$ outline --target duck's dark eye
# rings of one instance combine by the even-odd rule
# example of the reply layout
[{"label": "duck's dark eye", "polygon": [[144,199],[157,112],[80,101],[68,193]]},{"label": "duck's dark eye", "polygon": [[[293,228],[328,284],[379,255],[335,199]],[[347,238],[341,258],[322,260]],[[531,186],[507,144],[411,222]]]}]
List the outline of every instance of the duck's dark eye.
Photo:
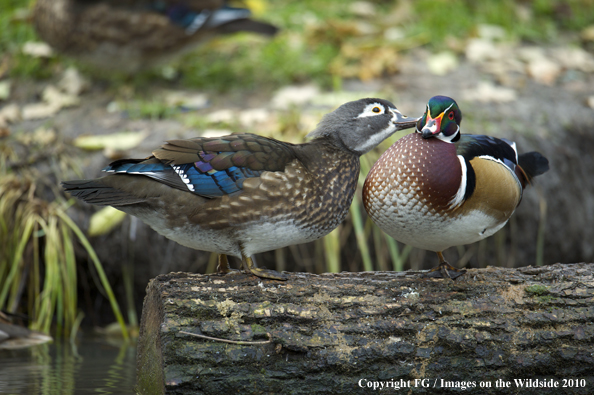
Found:
[{"label": "duck's dark eye", "polygon": [[454,113],[452,112],[450,112],[448,116],[450,120],[453,120],[454,118]]},{"label": "duck's dark eye", "polygon": [[377,107],[375,107],[371,110],[375,113],[380,113],[381,111],[381,109],[380,108],[376,106]]}]

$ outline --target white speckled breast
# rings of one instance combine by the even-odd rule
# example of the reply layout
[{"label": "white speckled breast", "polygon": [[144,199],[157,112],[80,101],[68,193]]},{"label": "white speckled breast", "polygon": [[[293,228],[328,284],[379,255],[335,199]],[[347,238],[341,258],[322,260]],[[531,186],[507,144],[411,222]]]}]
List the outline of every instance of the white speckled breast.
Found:
[{"label": "white speckled breast", "polygon": [[456,146],[436,139],[423,139],[419,133],[412,133],[400,139],[385,152],[375,164],[366,179],[363,190],[363,199],[366,210],[376,225],[396,240],[415,247],[433,251],[442,251],[451,246],[473,243],[493,234],[505,224],[519,200],[510,202],[511,211],[502,219],[500,215],[495,216],[466,203],[459,207],[454,208],[450,205],[460,186],[462,174],[461,164],[456,154]]}]

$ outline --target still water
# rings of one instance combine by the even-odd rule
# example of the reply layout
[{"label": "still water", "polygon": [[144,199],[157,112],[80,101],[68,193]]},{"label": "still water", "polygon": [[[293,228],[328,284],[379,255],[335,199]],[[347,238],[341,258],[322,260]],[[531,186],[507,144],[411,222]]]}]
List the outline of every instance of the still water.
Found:
[{"label": "still water", "polygon": [[134,394],[135,376],[135,361],[136,349],[135,345],[117,344],[108,341],[104,338],[84,336],[74,346],[67,341],[38,345],[27,349],[15,350],[0,350],[0,394],[63,394],[67,395],[92,394]]}]

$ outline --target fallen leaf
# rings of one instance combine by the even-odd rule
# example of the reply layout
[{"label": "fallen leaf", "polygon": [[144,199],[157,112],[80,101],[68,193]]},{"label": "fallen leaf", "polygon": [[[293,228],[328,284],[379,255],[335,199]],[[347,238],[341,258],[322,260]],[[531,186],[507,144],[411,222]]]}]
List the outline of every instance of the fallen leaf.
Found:
[{"label": "fallen leaf", "polygon": [[209,101],[207,95],[203,93],[199,93],[183,91],[169,90],[164,90],[159,96],[163,98],[164,102],[171,107],[183,107],[189,109],[202,109],[208,107]]},{"label": "fallen leaf", "polygon": [[260,0],[245,0],[246,7],[250,10],[253,15],[260,15],[264,13],[268,7],[267,6],[266,1]]},{"label": "fallen leaf", "polygon": [[18,121],[21,117],[21,112],[20,107],[16,104],[12,103],[5,106],[0,110],[0,126],[5,126],[11,123]]},{"label": "fallen leaf", "polygon": [[91,216],[90,221],[88,232],[89,236],[98,236],[103,235],[108,233],[121,224],[127,214],[110,206],[108,206],[98,211]]},{"label": "fallen leaf", "polygon": [[34,131],[32,135],[32,140],[37,144],[41,146],[47,146],[56,141],[57,135],[56,131],[54,129],[48,128],[41,126]]},{"label": "fallen leaf", "polygon": [[527,46],[525,47],[518,48],[517,53],[518,58],[526,62],[528,62],[541,59],[546,58],[546,54],[543,48],[535,46]]},{"label": "fallen leaf", "polygon": [[383,36],[386,41],[391,42],[397,42],[405,38],[406,34],[404,30],[404,29],[396,27],[388,27],[384,32]]},{"label": "fallen leaf", "polygon": [[504,39],[506,36],[506,31],[502,26],[489,24],[478,24],[478,36],[483,39],[491,40],[491,41]]},{"label": "fallen leaf", "polygon": [[366,1],[356,1],[351,3],[349,7],[350,12],[357,16],[366,17],[372,17],[376,15],[376,10],[374,4]]},{"label": "fallen leaf", "polygon": [[42,92],[42,98],[48,105],[56,107],[58,110],[63,108],[75,106],[79,104],[80,102],[79,96],[64,92],[60,90],[56,87],[52,85],[48,85]]},{"label": "fallen leaf", "polygon": [[73,141],[73,145],[79,148],[90,150],[110,149],[113,150],[127,150],[136,147],[147,135],[147,131],[140,131],[136,132],[128,131],[103,135],[93,135],[79,136]]},{"label": "fallen leaf", "polygon": [[62,79],[58,83],[58,87],[64,92],[68,94],[73,96],[77,96],[81,94],[88,86],[88,82],[78,71],[78,70],[72,67],[68,67],[63,74]]},{"label": "fallen leaf", "polygon": [[5,100],[9,98],[10,97],[11,85],[10,81],[6,80],[7,81],[0,81],[0,100]]},{"label": "fallen leaf", "polygon": [[582,39],[586,41],[590,41],[594,42],[594,25],[591,25],[582,30],[581,34],[580,34]]},{"label": "fallen leaf", "polygon": [[47,44],[43,42],[33,42],[29,41],[24,44],[22,48],[22,52],[27,55],[34,57],[41,58],[48,58],[53,56],[53,51],[51,47]]},{"label": "fallen leaf", "polygon": [[28,120],[41,119],[50,117],[56,114],[61,108],[47,103],[39,103],[27,104],[22,107],[22,120]]},{"label": "fallen leaf", "polygon": [[225,129],[205,129],[201,134],[201,136],[207,138],[220,137],[232,134],[233,133],[231,130]]}]

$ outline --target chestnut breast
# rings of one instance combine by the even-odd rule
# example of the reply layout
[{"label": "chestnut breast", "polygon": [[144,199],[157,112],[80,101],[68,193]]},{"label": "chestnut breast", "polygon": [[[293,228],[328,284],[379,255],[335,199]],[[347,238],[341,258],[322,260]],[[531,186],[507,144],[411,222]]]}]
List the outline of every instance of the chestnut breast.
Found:
[{"label": "chestnut breast", "polygon": [[426,209],[416,208],[420,211],[438,213],[447,211],[460,186],[462,175],[461,165],[456,153],[455,145],[444,142],[435,138],[425,139],[418,133],[412,133],[401,138],[386,151],[376,163],[370,172],[365,182],[363,196],[366,209],[373,216],[374,208],[378,200],[387,199],[391,201],[385,203],[392,205],[397,213],[400,207],[405,207],[420,204]]}]

